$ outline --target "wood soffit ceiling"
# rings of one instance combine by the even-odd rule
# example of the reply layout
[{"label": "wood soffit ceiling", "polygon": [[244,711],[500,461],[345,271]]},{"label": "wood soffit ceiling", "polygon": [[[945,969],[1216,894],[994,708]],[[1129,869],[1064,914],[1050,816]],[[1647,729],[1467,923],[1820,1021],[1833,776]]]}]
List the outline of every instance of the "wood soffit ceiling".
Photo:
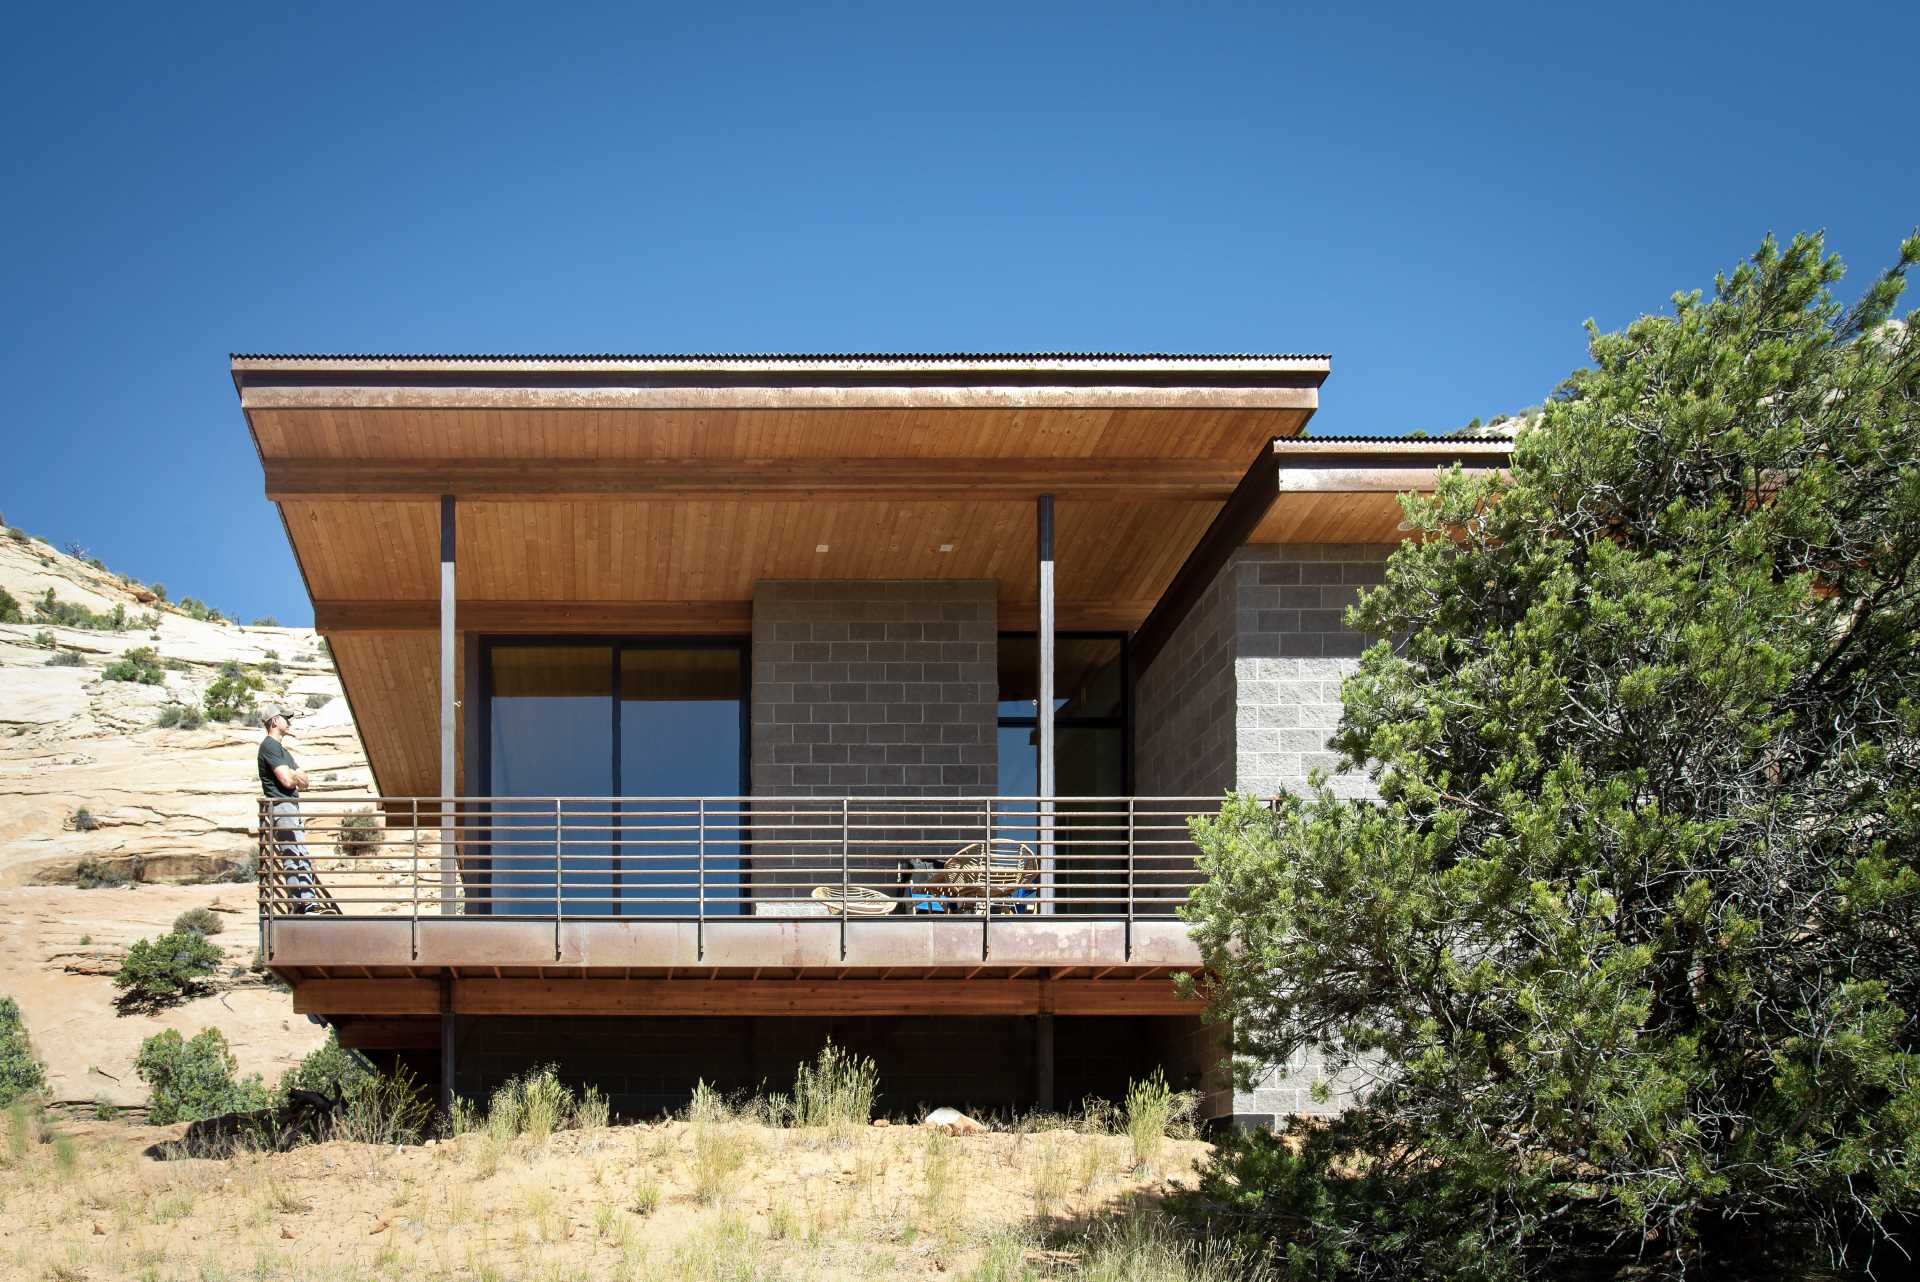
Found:
[{"label": "wood soffit ceiling", "polygon": [[383,712],[361,722],[377,778],[389,794],[436,791],[438,495],[459,499],[458,616],[463,631],[745,634],[760,579],[973,578],[998,583],[1003,628],[1034,625],[1033,498],[1056,495],[1056,575],[1060,627],[1132,630],[1146,618],[1263,449],[1317,456],[1283,460],[1281,489],[1250,541],[1391,542],[1400,538],[1394,489],[1431,488],[1434,463],[1393,445],[1296,439],[1315,410],[1325,357],[1044,356],[659,358],[235,357],[234,380],[262,462],[268,496],[278,502],[323,633],[330,634],[351,701]]}]

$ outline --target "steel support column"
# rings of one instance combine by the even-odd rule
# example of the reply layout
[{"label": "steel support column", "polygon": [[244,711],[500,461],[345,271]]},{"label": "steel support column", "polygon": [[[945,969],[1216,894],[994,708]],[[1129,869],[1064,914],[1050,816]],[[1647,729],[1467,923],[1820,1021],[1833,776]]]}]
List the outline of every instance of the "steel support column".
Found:
[{"label": "steel support column", "polygon": [[1041,912],[1055,912],[1055,856],[1053,836],[1055,777],[1054,679],[1055,665],[1054,502],[1052,494],[1039,496],[1036,507],[1038,620],[1037,625],[1037,726],[1038,750],[1039,838],[1041,845]]},{"label": "steel support column", "polygon": [[453,798],[460,791],[456,773],[456,736],[457,706],[455,697],[456,649],[455,564],[456,528],[455,501],[452,495],[442,495],[440,503],[440,647],[439,660],[441,834],[440,863],[440,895],[442,915],[453,914],[457,871]]},{"label": "steel support column", "polygon": [[1055,1016],[1049,1012],[1035,1015],[1034,1068],[1035,1107],[1043,1112],[1055,1109]]},{"label": "steel support column", "polygon": [[442,1116],[450,1120],[453,1112],[456,1086],[456,1017],[449,1008],[440,1014],[440,1076],[438,1103]]}]

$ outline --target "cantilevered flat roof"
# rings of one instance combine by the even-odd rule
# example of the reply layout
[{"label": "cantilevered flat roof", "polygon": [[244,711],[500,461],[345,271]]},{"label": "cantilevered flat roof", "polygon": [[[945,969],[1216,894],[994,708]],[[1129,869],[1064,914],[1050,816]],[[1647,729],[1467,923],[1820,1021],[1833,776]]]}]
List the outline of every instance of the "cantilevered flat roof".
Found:
[{"label": "cantilevered flat roof", "polygon": [[1034,498],[1053,494],[1059,627],[1132,629],[1143,619],[1258,454],[1307,425],[1330,367],[1326,356],[1294,354],[1044,353],[611,355],[236,354],[230,371],[310,594],[358,712],[371,762],[383,790],[394,795],[435,791],[435,636],[440,498],[453,496],[458,514],[458,624],[464,632],[744,633],[756,582],[785,579],[966,579],[996,583],[1003,627],[1032,627],[1035,608]]},{"label": "cantilevered flat roof", "polygon": [[1027,353],[727,353],[637,354],[356,354],[234,353],[231,358],[234,369],[337,368],[443,369],[467,367],[493,369],[618,368],[639,370],[716,368],[823,369],[876,368],[1102,368],[1141,370],[1161,368],[1282,369],[1326,372],[1331,358],[1325,354],[1218,354],[1033,352]]}]

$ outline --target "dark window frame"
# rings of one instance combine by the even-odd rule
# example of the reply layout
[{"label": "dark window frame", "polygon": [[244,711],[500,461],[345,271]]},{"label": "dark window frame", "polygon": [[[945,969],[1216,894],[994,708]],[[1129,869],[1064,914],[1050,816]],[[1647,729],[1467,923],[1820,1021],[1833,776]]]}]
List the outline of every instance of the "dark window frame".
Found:
[{"label": "dark window frame", "polygon": [[[610,656],[611,744],[607,796],[621,798],[621,716],[621,655],[628,650],[736,650],[740,661],[739,752],[736,796],[747,797],[751,792],[752,641],[750,636],[703,636],[592,634],[488,634],[478,637],[479,753],[476,798],[494,799],[492,770],[493,688],[492,652],[496,647],[547,648],[607,646]],[[481,843],[479,857],[487,871],[478,879],[488,892],[485,915],[493,915],[491,843]],[[615,916],[621,916],[620,871],[615,857],[613,905]],[[744,853],[739,860],[743,879],[751,865]],[[617,800],[612,807],[617,817],[622,807]]]},{"label": "dark window frame", "polygon": [[[1120,657],[1120,713],[1095,716],[1063,716],[1056,712],[1054,722],[1056,729],[1067,728],[1119,729],[1121,733],[1121,776],[1124,795],[1130,796],[1134,793],[1133,756],[1133,685],[1131,667],[1131,637],[1125,631],[1078,629],[1055,631],[1055,639],[1089,639],[1118,641]],[[1001,701],[996,680],[996,730],[1004,728],[1036,728],[1038,724],[1037,705],[1035,714],[1030,716],[1003,714],[998,711]],[[1038,638],[1038,630],[1003,630],[997,634],[996,643],[1007,638]]]}]

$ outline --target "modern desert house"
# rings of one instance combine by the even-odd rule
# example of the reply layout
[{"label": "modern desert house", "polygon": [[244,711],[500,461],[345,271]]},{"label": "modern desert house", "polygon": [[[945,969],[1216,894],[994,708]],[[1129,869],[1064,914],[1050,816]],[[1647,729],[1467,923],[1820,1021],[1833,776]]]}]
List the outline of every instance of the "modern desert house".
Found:
[{"label": "modern desert house", "polygon": [[1397,494],[1431,488],[1437,468],[1502,466],[1505,441],[1302,437],[1330,366],[1319,356],[989,355],[521,357],[237,355],[230,364],[244,413],[367,751],[379,796],[310,791],[301,804],[309,877],[279,820],[264,819],[261,900],[265,955],[300,1010],[331,1022],[344,1044],[399,1058],[465,1097],[539,1062],[600,1085],[626,1115],[676,1107],[697,1081],[781,1087],[827,1037],[876,1059],[889,1105],[1067,1106],[1161,1067],[1215,1118],[1264,1119],[1306,1108],[1313,1064],[1279,1065],[1256,1091],[1236,1090],[1220,1070],[1223,1040],[1171,981],[1201,961],[1177,912],[1196,876],[1185,822],[1232,790],[1271,795],[1325,764],[1341,680],[1365,645],[1341,613],[1404,535]]}]

